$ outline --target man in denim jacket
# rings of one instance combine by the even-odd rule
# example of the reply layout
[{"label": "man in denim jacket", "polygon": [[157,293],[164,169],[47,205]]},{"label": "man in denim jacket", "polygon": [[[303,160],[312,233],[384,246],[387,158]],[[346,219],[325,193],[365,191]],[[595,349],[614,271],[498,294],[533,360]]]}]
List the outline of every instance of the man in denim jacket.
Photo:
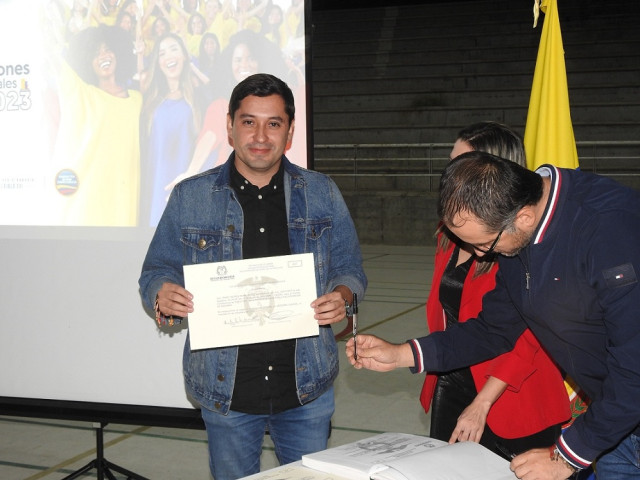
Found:
[{"label": "man in denim jacket", "polygon": [[198,300],[184,289],[183,265],[313,252],[318,297],[311,305],[320,328],[319,336],[231,347],[191,351],[188,338],[185,346],[183,366],[187,392],[200,404],[208,435],[211,473],[216,480],[231,480],[258,472],[265,427],[270,432],[280,464],[296,461],[304,454],[326,448],[334,406],[333,382],[338,372],[337,347],[330,324],[343,320],[354,293],[363,296],[367,281],[362,268],[361,252],[353,222],[339,190],[330,177],[295,166],[283,155],[293,136],[295,111],[292,92],[284,82],[270,75],[256,74],[239,83],[232,93],[227,120],[228,138],[234,150],[225,164],[185,180],[175,186],[145,258],[140,281],[141,293],[146,304],[155,307],[158,316],[186,316],[196,308]]}]

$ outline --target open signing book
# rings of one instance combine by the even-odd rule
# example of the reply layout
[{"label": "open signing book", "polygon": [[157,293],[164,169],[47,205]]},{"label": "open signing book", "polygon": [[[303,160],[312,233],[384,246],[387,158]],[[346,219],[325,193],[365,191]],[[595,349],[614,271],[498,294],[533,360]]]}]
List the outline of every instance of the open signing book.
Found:
[{"label": "open signing book", "polygon": [[479,444],[472,442],[463,442],[451,444],[427,437],[401,433],[385,433],[348,444],[303,456],[302,463],[306,467],[355,480],[491,480],[512,480],[516,478],[509,468],[509,462]]}]

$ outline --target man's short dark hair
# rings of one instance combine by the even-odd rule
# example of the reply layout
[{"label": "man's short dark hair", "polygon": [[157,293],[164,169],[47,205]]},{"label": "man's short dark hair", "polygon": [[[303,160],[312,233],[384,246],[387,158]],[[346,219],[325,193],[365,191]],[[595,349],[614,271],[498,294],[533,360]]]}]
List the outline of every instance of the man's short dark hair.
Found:
[{"label": "man's short dark hair", "polygon": [[239,108],[242,100],[248,96],[266,97],[273,95],[279,95],[283,100],[285,104],[285,111],[289,118],[290,123],[295,119],[295,107],[293,94],[291,90],[285,82],[273,75],[264,73],[258,73],[248,77],[236,85],[232,92],[229,103],[229,114],[233,122],[234,114]]},{"label": "man's short dark hair", "polygon": [[536,204],[542,197],[543,187],[542,178],[537,174],[511,161],[480,151],[471,151],[461,155],[447,164],[440,181],[440,196],[438,204],[438,215],[447,226],[453,226],[455,217],[460,214],[471,214],[490,231],[495,232],[512,228],[516,215],[523,207]]}]

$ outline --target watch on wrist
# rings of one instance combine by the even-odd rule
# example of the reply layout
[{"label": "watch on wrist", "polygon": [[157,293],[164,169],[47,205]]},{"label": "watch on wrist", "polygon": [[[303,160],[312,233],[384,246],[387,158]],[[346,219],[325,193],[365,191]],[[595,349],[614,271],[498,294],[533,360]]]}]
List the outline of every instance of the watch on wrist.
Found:
[{"label": "watch on wrist", "polygon": [[568,478],[572,478],[578,473],[579,469],[567,461],[561,454],[558,448],[554,447],[552,452],[551,459],[554,461],[563,463],[566,466],[570,469],[571,469],[572,473],[570,477]]}]

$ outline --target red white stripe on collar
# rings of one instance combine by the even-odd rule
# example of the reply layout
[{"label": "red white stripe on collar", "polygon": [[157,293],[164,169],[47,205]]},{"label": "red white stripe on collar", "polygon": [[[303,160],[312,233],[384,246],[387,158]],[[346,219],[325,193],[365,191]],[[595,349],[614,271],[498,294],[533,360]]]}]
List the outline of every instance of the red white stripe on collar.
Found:
[{"label": "red white stripe on collar", "polygon": [[543,165],[535,171],[542,177],[550,177],[551,182],[548,202],[538,229],[533,242],[535,244],[541,243],[543,239],[555,211],[557,204],[560,191],[561,181],[561,174],[557,167],[550,165]]}]

